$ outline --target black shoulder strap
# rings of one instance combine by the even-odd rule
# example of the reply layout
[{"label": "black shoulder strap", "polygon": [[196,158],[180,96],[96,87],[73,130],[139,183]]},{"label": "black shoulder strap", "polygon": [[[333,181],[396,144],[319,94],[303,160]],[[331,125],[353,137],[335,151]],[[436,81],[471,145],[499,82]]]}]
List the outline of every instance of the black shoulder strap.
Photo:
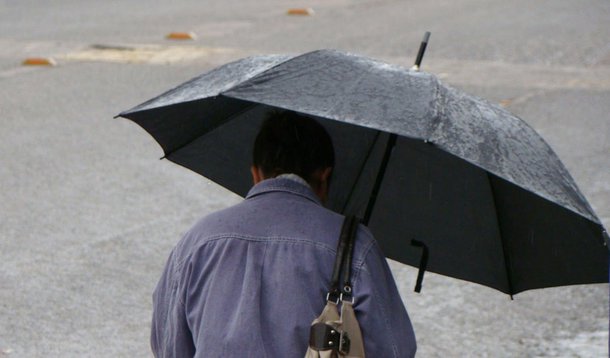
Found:
[{"label": "black shoulder strap", "polygon": [[[342,228],[337,248],[337,252],[331,280],[330,290],[327,296],[327,300],[338,301],[341,295],[341,294],[351,296],[352,289],[350,280],[351,274],[351,265],[355,238],[359,221],[353,214],[345,218]],[[343,273],[344,282],[343,287],[339,288],[339,282],[342,271]]]}]

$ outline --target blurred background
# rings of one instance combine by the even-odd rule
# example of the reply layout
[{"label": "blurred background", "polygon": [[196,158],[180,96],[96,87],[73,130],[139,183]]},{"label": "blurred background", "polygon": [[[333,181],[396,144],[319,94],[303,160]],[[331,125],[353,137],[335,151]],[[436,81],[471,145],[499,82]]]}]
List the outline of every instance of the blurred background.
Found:
[{"label": "blurred background", "polygon": [[[0,0],[0,357],[93,356],[150,357],[149,342],[151,295],[171,248],[194,221],[205,214],[236,203],[241,199],[206,179],[167,161],[160,161],[162,150],[151,137],[133,123],[113,116],[214,67],[245,56],[272,53],[298,53],[321,48],[336,48],[411,67],[425,30],[433,33],[422,66],[449,84],[502,105],[532,125],[556,151],[606,227],[610,224],[610,2],[601,0],[485,1],[481,0],[437,1],[348,0],[254,1],[87,1],[59,0],[50,2]],[[420,357],[603,357],[608,355],[608,284],[577,286],[528,291],[513,298],[485,287],[427,273],[422,294],[413,293],[417,270],[391,261],[391,266],[416,331]],[[27,58],[41,58],[54,65],[22,65]],[[309,15],[287,15],[291,8],[310,8]],[[173,32],[187,33],[192,39],[174,40],[166,37]]]}]

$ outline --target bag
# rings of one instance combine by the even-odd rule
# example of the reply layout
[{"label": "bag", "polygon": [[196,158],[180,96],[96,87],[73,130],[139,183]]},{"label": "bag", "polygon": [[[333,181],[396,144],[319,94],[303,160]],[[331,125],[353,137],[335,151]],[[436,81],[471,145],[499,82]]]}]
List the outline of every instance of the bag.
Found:
[{"label": "bag", "polygon": [[[365,357],[361,330],[353,309],[352,285],[350,280],[352,256],[355,238],[359,222],[355,216],[347,216],[344,221],[337,249],[337,253],[332,276],[330,289],[326,299],[326,305],[320,315],[311,323],[309,345],[304,358],[332,358],[337,357],[360,358]],[[343,285],[339,289],[339,283],[341,272],[343,276]],[[341,304],[340,315],[338,308]]]}]

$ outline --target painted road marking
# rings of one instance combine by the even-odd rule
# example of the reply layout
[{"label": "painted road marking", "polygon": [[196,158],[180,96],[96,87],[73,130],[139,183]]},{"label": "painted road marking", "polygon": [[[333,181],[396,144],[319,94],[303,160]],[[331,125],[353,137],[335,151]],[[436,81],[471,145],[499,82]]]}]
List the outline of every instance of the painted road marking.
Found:
[{"label": "painted road marking", "polygon": [[114,62],[119,63],[154,64],[164,64],[198,60],[218,56],[227,56],[235,53],[237,51],[226,48],[199,47],[191,46],[170,46],[148,45],[129,46],[101,45],[93,45],[88,48],[62,55],[57,58],[66,61]]}]

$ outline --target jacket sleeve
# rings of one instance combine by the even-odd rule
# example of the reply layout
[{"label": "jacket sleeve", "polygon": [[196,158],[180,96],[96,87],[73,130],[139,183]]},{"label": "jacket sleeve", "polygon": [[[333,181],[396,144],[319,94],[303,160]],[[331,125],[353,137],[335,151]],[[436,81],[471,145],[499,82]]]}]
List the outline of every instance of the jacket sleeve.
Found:
[{"label": "jacket sleeve", "polygon": [[195,349],[191,333],[187,323],[184,301],[181,296],[179,285],[179,275],[180,271],[176,261],[175,254],[176,250],[174,250],[168,260],[162,275],[153,294],[153,310],[151,330],[151,347],[155,357],[194,357]]},{"label": "jacket sleeve", "polygon": [[400,296],[387,262],[376,241],[372,240],[359,270],[353,280],[355,301],[354,306],[359,323],[362,331],[366,355],[368,357],[415,357],[416,347],[415,336],[411,322]]}]

